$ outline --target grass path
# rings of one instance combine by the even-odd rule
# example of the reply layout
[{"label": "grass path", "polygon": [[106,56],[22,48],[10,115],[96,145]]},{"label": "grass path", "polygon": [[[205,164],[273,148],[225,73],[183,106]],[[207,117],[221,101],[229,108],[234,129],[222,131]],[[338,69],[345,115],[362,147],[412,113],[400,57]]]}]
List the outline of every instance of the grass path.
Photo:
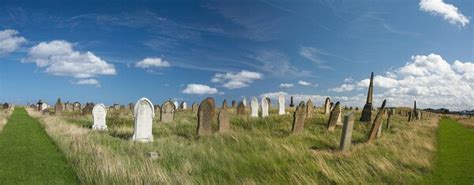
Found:
[{"label": "grass path", "polygon": [[438,133],[438,148],[436,161],[434,171],[429,183],[442,184],[474,184],[474,129],[468,128],[449,118],[443,118],[440,122]]},{"label": "grass path", "polygon": [[77,184],[78,180],[73,170],[67,163],[64,157],[41,127],[38,121],[28,115],[24,108],[17,107],[14,111],[0,135],[0,184]]}]

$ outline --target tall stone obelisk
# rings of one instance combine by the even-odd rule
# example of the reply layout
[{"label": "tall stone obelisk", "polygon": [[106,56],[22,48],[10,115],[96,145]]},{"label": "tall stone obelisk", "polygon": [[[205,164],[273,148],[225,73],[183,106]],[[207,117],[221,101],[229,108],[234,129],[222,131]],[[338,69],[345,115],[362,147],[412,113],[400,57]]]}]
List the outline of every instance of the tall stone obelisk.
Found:
[{"label": "tall stone obelisk", "polygon": [[364,106],[361,116],[360,121],[363,122],[369,122],[371,121],[372,109],[373,106],[372,105],[373,87],[373,79],[374,75],[372,71],[371,75],[369,87],[367,97],[366,103]]}]

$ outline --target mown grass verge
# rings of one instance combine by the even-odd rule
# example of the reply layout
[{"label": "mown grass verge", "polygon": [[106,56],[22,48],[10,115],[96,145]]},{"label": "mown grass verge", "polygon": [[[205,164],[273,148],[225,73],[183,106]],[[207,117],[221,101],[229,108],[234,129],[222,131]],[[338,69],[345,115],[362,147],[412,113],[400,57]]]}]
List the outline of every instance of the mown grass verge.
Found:
[{"label": "mown grass verge", "polygon": [[428,178],[427,183],[430,184],[474,184],[474,129],[464,126],[452,119],[446,117],[441,119],[437,135],[437,144],[438,149],[433,174]]},{"label": "mown grass verge", "polygon": [[41,127],[38,121],[28,116],[24,108],[16,108],[10,117],[2,132],[0,132],[0,184],[77,184],[78,180],[74,172],[67,162],[65,158]]}]

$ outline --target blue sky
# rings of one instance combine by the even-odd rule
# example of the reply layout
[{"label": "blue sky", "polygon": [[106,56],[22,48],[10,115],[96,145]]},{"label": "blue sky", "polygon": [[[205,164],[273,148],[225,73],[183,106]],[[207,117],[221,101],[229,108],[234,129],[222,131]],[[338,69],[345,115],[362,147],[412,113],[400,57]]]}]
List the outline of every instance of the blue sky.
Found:
[{"label": "blue sky", "polygon": [[474,108],[474,32],[470,20],[473,15],[474,2],[465,0],[392,0],[384,1],[368,0],[356,1],[330,0],[302,1],[124,1],[47,1],[40,3],[33,1],[6,1],[0,2],[0,43],[5,46],[0,46],[0,102],[28,103],[35,102],[39,99],[52,103],[60,96],[63,100],[87,102],[122,103],[134,102],[141,97],[146,97],[156,104],[171,98],[193,102],[211,95],[219,101],[264,96],[274,97],[278,94],[293,95],[297,100],[311,98],[320,105],[326,96],[350,106],[363,106],[365,99],[367,79],[372,71],[376,74],[375,104],[387,97],[389,106],[410,106],[413,100],[417,100],[420,107],[444,107],[454,109]]}]

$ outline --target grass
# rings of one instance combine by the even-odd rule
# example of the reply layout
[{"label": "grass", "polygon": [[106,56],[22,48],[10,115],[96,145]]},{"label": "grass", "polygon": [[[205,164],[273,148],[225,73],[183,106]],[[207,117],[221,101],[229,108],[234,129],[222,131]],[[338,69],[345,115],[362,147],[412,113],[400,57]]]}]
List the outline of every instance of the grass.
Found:
[{"label": "grass", "polygon": [[0,184],[75,184],[79,181],[64,157],[41,127],[38,121],[28,116],[24,108],[16,108],[10,117],[2,132],[0,132]]},{"label": "grass", "polygon": [[0,133],[7,122],[10,115],[11,115],[12,111],[11,109],[6,109],[8,110],[0,110]]},{"label": "grass", "polygon": [[[272,110],[270,118],[257,118],[237,117],[232,109],[230,115],[232,132],[225,134],[217,134],[207,137],[197,137],[195,133],[196,129],[196,118],[192,112],[177,112],[175,122],[168,124],[163,124],[155,120],[153,128],[154,142],[148,143],[138,143],[130,141],[133,131],[133,119],[130,112],[115,113],[111,111],[107,115],[108,132],[91,131],[92,117],[73,114],[67,114],[60,117],[41,115],[35,111],[28,110],[31,116],[39,117],[46,131],[65,154],[75,170],[81,182],[85,184],[259,184],[335,184],[400,183],[412,183],[422,181],[424,176],[431,171],[435,150],[435,131],[437,127],[436,119],[427,119],[415,122],[407,123],[405,118],[394,116],[392,122],[392,129],[384,132],[381,138],[370,144],[365,143],[370,126],[356,121],[353,136],[354,145],[350,153],[341,153],[336,150],[341,136],[341,128],[337,128],[335,132],[328,132],[325,128],[327,117],[322,114],[321,110],[316,110],[314,117],[306,121],[304,132],[298,135],[291,135],[292,115],[276,116],[276,110]],[[161,156],[156,160],[147,159],[147,152],[156,151]],[[217,131],[217,123],[213,128]],[[359,111],[356,117],[361,116]]]},{"label": "grass", "polygon": [[434,171],[432,175],[429,179],[428,183],[433,184],[474,184],[474,129],[466,127],[452,119],[446,117],[441,119],[440,123],[440,127],[438,131],[438,137],[437,141],[438,145],[438,149],[437,154]]}]

